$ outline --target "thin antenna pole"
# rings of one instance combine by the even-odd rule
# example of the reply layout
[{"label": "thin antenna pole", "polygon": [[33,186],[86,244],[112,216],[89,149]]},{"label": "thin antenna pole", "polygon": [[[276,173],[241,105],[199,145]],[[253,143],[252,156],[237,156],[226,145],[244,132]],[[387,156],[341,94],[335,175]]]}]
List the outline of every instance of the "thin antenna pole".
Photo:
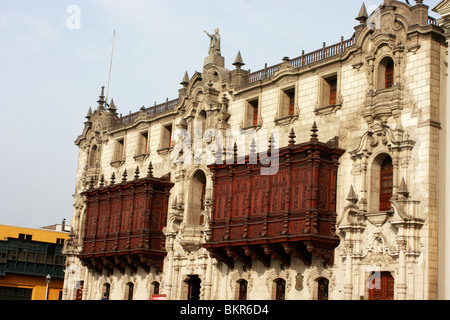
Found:
[{"label": "thin antenna pole", "polygon": [[110,80],[112,65],[113,55],[114,47],[115,35],[115,31],[114,29],[113,35],[112,48],[111,53],[110,64],[108,78],[106,94],[106,104],[108,104],[108,96],[109,92]]}]

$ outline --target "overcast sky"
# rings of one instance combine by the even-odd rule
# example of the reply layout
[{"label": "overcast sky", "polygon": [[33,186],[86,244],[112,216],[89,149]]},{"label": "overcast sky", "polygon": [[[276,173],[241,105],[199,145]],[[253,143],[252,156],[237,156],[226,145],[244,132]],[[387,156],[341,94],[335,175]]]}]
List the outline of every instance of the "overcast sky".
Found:
[{"label": "overcast sky", "polygon": [[[73,141],[82,133],[86,114],[90,106],[96,108],[101,86],[107,84],[114,29],[116,36],[109,94],[123,114],[170,99],[178,98],[178,90],[185,71],[191,76],[202,69],[204,59],[208,54],[209,39],[202,30],[212,33],[215,28],[220,28],[222,54],[225,58],[225,66],[230,70],[239,49],[246,64],[244,68],[255,71],[280,62],[283,56],[293,58],[322,47],[323,41],[330,45],[352,36],[362,0],[228,0],[214,1],[194,0],[188,1],[164,0],[69,0],[0,0],[0,135],[1,139],[0,176],[0,224],[38,228],[43,226],[60,223],[64,217],[70,224],[72,214],[78,151]],[[380,4],[383,0],[365,0],[369,13]],[[430,8],[430,15],[437,17],[431,10],[440,0],[424,0]]]}]

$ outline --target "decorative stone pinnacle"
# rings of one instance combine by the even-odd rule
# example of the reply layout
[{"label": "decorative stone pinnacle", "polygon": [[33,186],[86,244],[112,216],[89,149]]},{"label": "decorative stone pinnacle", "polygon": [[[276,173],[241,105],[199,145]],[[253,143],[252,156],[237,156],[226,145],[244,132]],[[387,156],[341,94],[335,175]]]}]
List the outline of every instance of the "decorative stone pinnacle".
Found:
[{"label": "decorative stone pinnacle", "polygon": [[243,61],[240,51],[238,51],[236,58],[233,64],[236,68],[236,69],[240,69],[243,65],[245,65],[245,63]]},{"label": "decorative stone pinnacle", "polygon": [[91,176],[89,185],[89,189],[93,189],[94,187],[94,178],[95,177]]},{"label": "decorative stone pinnacle", "polygon": [[139,175],[140,171],[139,170],[139,166],[137,166],[135,172],[135,176],[134,177],[135,179],[139,179]]},{"label": "decorative stone pinnacle", "polygon": [[409,193],[408,189],[407,188],[406,183],[404,178],[402,178],[400,185],[397,191],[397,193],[404,196],[404,197],[408,197]]},{"label": "decorative stone pinnacle", "polygon": [[268,145],[268,152],[267,152],[269,157],[273,156],[272,155],[272,149],[274,149],[275,143],[275,139],[273,134],[272,132],[269,138]]},{"label": "decorative stone pinnacle", "polygon": [[317,133],[318,131],[317,126],[315,121],[314,121],[311,131],[312,132],[311,135],[310,142],[313,143],[317,143],[318,141],[318,137],[317,139],[318,135]]},{"label": "decorative stone pinnacle", "polygon": [[148,167],[148,172],[147,177],[149,178],[153,177],[153,168],[151,160]]},{"label": "decorative stone pinnacle", "polygon": [[109,104],[108,107],[108,111],[110,111],[112,113],[117,114],[117,108],[115,104],[113,99],[111,99]]},{"label": "decorative stone pinnacle", "polygon": [[100,180],[99,186],[102,187],[106,184],[104,183],[105,181],[104,176],[102,173]]},{"label": "decorative stone pinnacle", "polygon": [[368,18],[368,14],[364,2],[363,3],[360,10],[358,15],[355,19],[359,21],[360,21],[361,25],[362,24],[366,22]]},{"label": "decorative stone pinnacle", "polygon": [[253,138],[250,143],[250,155],[254,156],[255,154],[256,156],[256,143],[254,138]]},{"label": "decorative stone pinnacle", "polygon": [[101,89],[101,93],[99,97],[98,104],[99,104],[98,109],[103,109],[104,107],[105,102],[104,89],[106,87],[102,86]]},{"label": "decorative stone pinnacle", "polygon": [[290,147],[294,146],[296,141],[295,140],[296,136],[293,128],[292,128],[289,135],[289,145]]},{"label": "decorative stone pinnacle", "polygon": [[356,203],[358,200],[357,196],[353,188],[353,185],[351,185],[349,192],[347,196],[346,200],[353,203],[353,204],[357,204]]},{"label": "decorative stone pinnacle", "polygon": [[87,114],[85,118],[89,120],[90,119],[92,115],[92,110],[90,106]]},{"label": "decorative stone pinnacle", "polygon": [[187,87],[187,86],[189,83],[189,77],[187,71],[186,71],[181,83],[180,84],[184,86],[182,87]]}]

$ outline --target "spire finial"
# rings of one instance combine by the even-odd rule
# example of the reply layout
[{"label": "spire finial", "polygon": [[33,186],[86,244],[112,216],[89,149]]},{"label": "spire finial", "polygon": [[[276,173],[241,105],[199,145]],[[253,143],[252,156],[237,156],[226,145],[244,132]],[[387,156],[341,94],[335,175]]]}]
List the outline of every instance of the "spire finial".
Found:
[{"label": "spire finial", "polygon": [[275,143],[275,139],[273,134],[272,132],[269,138],[268,145],[268,151],[267,153],[270,158],[272,155],[272,150],[274,149]]},{"label": "spire finial", "polygon": [[358,200],[357,196],[353,188],[353,184],[352,186],[351,184],[349,192],[347,196],[346,200],[353,203],[353,204],[357,204],[356,203]]},{"label": "spire finial", "polygon": [[189,83],[189,77],[187,71],[186,71],[183,78],[181,83],[180,84],[184,86],[182,87],[187,87],[187,86]]},{"label": "spire finial", "polygon": [[122,182],[126,182],[127,180],[127,170],[125,169],[122,176]]},{"label": "spire finial", "polygon": [[147,177],[149,178],[153,177],[153,166],[151,160],[148,167],[148,172]]},{"label": "spire finial", "polygon": [[89,120],[91,118],[92,114],[92,109],[90,106],[87,114],[85,118]]},{"label": "spire finial", "polygon": [[89,184],[89,189],[93,189],[94,187],[95,182],[94,180],[94,176],[91,176]]},{"label": "spire finial", "polygon": [[368,18],[368,15],[364,1],[363,3],[360,10],[358,15],[355,19],[359,21],[360,21],[361,25],[362,24],[366,22]]},{"label": "spire finial", "polygon": [[217,145],[217,148],[216,146],[214,157],[215,155],[215,164],[222,164],[223,162],[223,149],[219,147],[219,145]]},{"label": "spire finial", "polygon": [[318,135],[317,133],[318,131],[317,126],[315,121],[314,121],[311,131],[312,132],[311,135],[310,142],[313,143],[317,143],[318,141],[318,137],[317,139]]},{"label": "spire finial", "polygon": [[135,176],[134,177],[135,179],[139,179],[139,175],[140,171],[139,170],[139,166],[137,166],[135,172]]},{"label": "spire finial", "polygon": [[105,99],[104,92],[104,88],[106,87],[102,86],[101,89],[101,93],[99,97],[99,100],[97,101],[99,105],[98,108],[100,110],[104,109]]},{"label": "spire finial", "polygon": [[249,150],[251,155],[256,155],[256,142],[254,138],[253,137],[250,143],[250,150]]},{"label": "spire finial", "polygon": [[111,180],[110,184],[113,185],[114,185],[116,177],[115,178],[115,173],[114,170],[111,176]]},{"label": "spire finial", "polygon": [[296,136],[293,128],[292,128],[290,133],[289,136],[290,140],[289,138],[289,147],[293,147],[294,146],[296,141],[295,140]]},{"label": "spire finial", "polygon": [[112,100],[111,98],[110,103],[108,107],[108,111],[110,111],[112,113],[117,114],[117,106],[116,108],[113,98]]},{"label": "spire finial", "polygon": [[408,189],[407,188],[406,183],[404,178],[402,178],[400,185],[397,191],[397,193],[404,196],[404,197],[408,197],[409,193]]},{"label": "spire finial", "polygon": [[104,174],[102,174],[100,180],[100,184],[99,185],[100,187],[104,187],[105,183]]},{"label": "spire finial", "polygon": [[243,65],[245,65],[245,63],[243,61],[240,51],[238,51],[237,55],[233,64],[236,68],[236,69],[240,69]]}]

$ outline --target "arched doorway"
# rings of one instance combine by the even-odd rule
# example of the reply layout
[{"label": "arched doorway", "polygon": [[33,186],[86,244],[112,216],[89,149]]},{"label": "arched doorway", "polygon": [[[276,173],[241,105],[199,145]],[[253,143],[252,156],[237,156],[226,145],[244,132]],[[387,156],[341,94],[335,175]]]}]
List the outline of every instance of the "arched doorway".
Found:
[{"label": "arched doorway", "polygon": [[201,280],[198,275],[191,275],[184,281],[187,290],[187,294],[186,299],[189,300],[200,300],[201,284]]},{"label": "arched doorway", "polygon": [[318,284],[317,299],[320,300],[328,300],[328,296],[329,280],[325,278],[320,278],[317,280]]},{"label": "arched doorway", "polygon": [[238,281],[237,280],[238,288],[238,300],[247,300],[247,290],[248,284],[247,280],[242,279]]},{"label": "arched doorway", "polygon": [[275,300],[285,300],[285,296],[286,282],[284,279],[279,278],[274,281],[275,293]]}]

